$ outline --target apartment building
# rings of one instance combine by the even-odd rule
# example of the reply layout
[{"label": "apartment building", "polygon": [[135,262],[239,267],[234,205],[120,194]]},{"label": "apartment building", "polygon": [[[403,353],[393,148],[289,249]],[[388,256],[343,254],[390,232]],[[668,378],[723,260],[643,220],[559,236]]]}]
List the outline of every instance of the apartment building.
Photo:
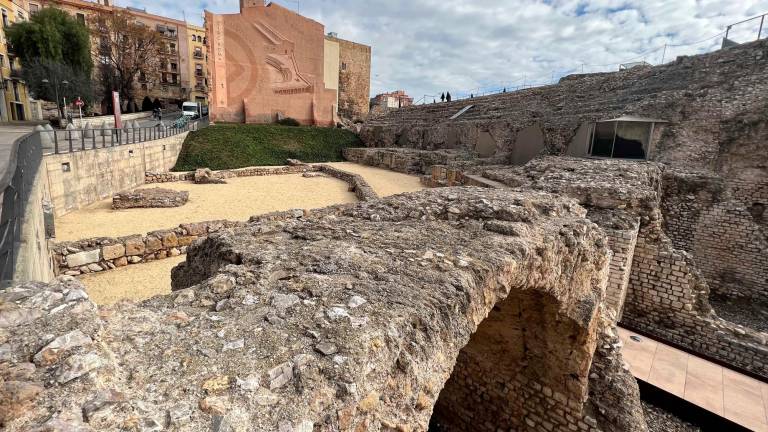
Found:
[{"label": "apartment building", "polygon": [[88,18],[100,12],[119,10],[127,11],[138,21],[161,34],[165,45],[160,64],[160,69],[157,80],[142,76],[137,77],[134,103],[140,108],[145,95],[152,100],[158,99],[164,106],[177,105],[186,100],[192,100],[207,104],[207,96],[205,32],[203,28],[178,20],[149,13],[145,10],[131,7],[123,8],[113,5],[107,0],[101,0],[94,2],[82,0],[33,0],[28,2],[32,13],[44,7],[55,7],[68,12],[86,25],[90,22]]},{"label": "apartment building", "polygon": [[27,88],[20,74],[20,63],[14,54],[12,48],[8,44],[5,31],[12,23],[28,20],[30,14],[28,4],[21,0],[0,0],[0,14],[2,21],[2,29],[0,29],[0,74],[2,78],[0,85],[0,121],[18,121],[31,119],[32,115]]}]

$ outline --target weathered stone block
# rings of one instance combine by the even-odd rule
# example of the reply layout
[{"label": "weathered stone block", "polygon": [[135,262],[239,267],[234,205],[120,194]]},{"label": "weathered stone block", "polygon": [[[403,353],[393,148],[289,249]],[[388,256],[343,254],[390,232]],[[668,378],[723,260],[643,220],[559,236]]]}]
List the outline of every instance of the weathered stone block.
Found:
[{"label": "weathered stone block", "polygon": [[145,251],[146,253],[150,253],[155,252],[161,249],[162,249],[162,241],[158,238],[154,236],[147,236],[146,239],[145,243],[146,247]]},{"label": "weathered stone block", "polygon": [[126,249],[123,244],[118,243],[118,244],[104,246],[102,249],[102,255],[104,260],[110,260],[121,257],[125,255]]},{"label": "weathered stone block", "polygon": [[95,249],[93,250],[87,251],[71,254],[66,257],[67,266],[71,268],[83,266],[92,263],[98,262],[100,259],[100,249]]},{"label": "weathered stone block", "polygon": [[133,191],[125,191],[117,193],[113,196],[112,205],[112,209],[143,208],[161,208],[182,206],[187,202],[189,194],[187,191],[178,191],[161,188],[152,188],[148,189],[137,189]]},{"label": "weathered stone block", "polygon": [[129,256],[141,255],[144,254],[146,248],[143,240],[139,237],[134,237],[125,240],[125,250],[126,248],[125,254]]},{"label": "weathered stone block", "polygon": [[163,233],[161,237],[163,246],[166,248],[169,248],[178,246],[178,239],[175,233],[173,232],[166,232],[168,233]]}]

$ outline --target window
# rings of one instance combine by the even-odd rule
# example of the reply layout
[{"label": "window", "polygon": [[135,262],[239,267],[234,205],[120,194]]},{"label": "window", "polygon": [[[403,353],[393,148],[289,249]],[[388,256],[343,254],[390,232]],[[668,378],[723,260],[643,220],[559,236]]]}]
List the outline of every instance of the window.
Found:
[{"label": "window", "polygon": [[194,52],[193,54],[195,58],[203,58],[203,52],[201,47],[196,47],[194,48]]},{"label": "window", "polygon": [[192,41],[195,42],[196,40],[196,36],[194,35],[192,35]]},{"label": "window", "polygon": [[4,55],[0,54],[0,68],[5,67],[5,60]]},{"label": "window", "polygon": [[77,21],[84,25],[85,25],[85,15],[81,13],[77,13],[76,15]]},{"label": "window", "polygon": [[1,13],[2,15],[2,19],[3,27],[8,27],[10,24],[8,20],[8,16],[7,11],[8,10],[2,9]]},{"label": "window", "polygon": [[651,137],[653,133],[654,121],[623,121],[618,119],[614,121],[607,121],[595,123],[592,132],[590,151],[591,156],[598,157],[632,159],[647,159]]},{"label": "window", "polygon": [[341,65],[341,70],[346,70],[347,68],[347,64],[344,62],[342,62]]},{"label": "window", "polygon": [[170,63],[170,66],[172,71],[176,71],[178,68],[176,63]]},{"label": "window", "polygon": [[203,75],[203,65],[199,63],[196,63],[195,66],[195,75],[199,77],[202,77]]},{"label": "window", "polygon": [[32,15],[36,14],[39,10],[39,5],[31,3],[29,5],[29,9],[30,15]]},{"label": "window", "polygon": [[172,44],[169,44],[169,48],[170,52],[174,53],[176,49],[176,45],[174,43],[170,43]]}]

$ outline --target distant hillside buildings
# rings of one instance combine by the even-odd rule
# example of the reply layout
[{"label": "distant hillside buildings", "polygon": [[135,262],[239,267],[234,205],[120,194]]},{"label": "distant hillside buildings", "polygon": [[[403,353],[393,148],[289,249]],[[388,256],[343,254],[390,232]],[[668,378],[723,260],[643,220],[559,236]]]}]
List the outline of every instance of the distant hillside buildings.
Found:
[{"label": "distant hillside buildings", "polygon": [[340,116],[353,119],[367,116],[370,87],[370,47],[341,39],[332,33],[326,36],[323,24],[307,18],[274,3],[264,4],[263,0],[241,0],[239,14],[216,14],[205,11],[205,28],[209,36],[210,109],[212,121],[270,123],[285,117],[291,117],[306,125],[331,126],[336,124]]},{"label": "distant hillside buildings", "polygon": [[389,109],[395,109],[413,105],[413,98],[407,95],[404,90],[397,90],[392,92],[379,94],[370,99],[370,108],[372,112],[383,112]]}]

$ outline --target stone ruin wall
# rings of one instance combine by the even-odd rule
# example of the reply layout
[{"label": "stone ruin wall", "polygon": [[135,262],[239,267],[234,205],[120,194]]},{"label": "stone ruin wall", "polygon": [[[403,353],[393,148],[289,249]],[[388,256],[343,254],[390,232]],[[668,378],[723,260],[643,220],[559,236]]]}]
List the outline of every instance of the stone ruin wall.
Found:
[{"label": "stone ruin wall", "polygon": [[768,304],[768,280],[765,275],[768,264],[768,219],[764,211],[768,204],[768,181],[753,181],[738,179],[727,179],[715,174],[669,170],[665,174],[662,208],[665,216],[664,228],[675,246],[692,254],[713,295],[735,298],[744,298]]},{"label": "stone ruin wall", "polygon": [[[768,136],[768,64],[768,42],[760,41],[700,56],[682,57],[669,65],[621,72],[565,77],[558,85],[457,102],[405,108],[368,121],[360,133],[368,148],[347,150],[344,157],[356,162],[420,175],[427,186],[476,185],[486,187],[520,186],[528,181],[509,183],[488,173],[496,165],[515,165],[515,153],[523,131],[539,128],[544,138],[540,154],[574,155],[572,143],[584,137],[584,124],[625,114],[670,120],[671,124],[657,129],[651,159],[664,163],[662,187],[656,206],[661,212],[663,234],[647,227],[648,220],[641,223],[622,323],[766,377],[766,335],[718,318],[705,299],[710,295],[744,298],[765,303],[768,290],[765,270],[768,266],[768,238],[765,213],[768,191],[766,163]],[[490,138],[497,148],[493,157],[479,157],[480,146]],[[675,269],[673,273],[649,274],[656,264]],[[448,120],[461,106],[476,105],[457,119]],[[673,331],[676,324],[685,330]]]},{"label": "stone ruin wall", "polygon": [[[82,274],[106,271],[121,267],[185,254],[189,245],[201,238],[223,229],[244,226],[245,222],[218,220],[202,222],[186,223],[170,229],[152,231],[145,235],[139,234],[117,237],[99,237],[55,243],[50,246],[54,275],[78,276]],[[348,183],[350,191],[355,193],[359,201],[363,202],[378,199],[378,195],[362,176],[344,171],[328,165],[316,164],[278,167],[252,167],[230,170],[214,171],[215,175],[220,178],[304,173],[308,172],[325,174]],[[161,183],[191,180],[195,172],[175,173],[158,173],[146,172],[147,183]],[[309,209],[294,209],[287,211],[270,213],[252,217],[251,220],[284,219],[309,214]]]},{"label": "stone ruin wall", "polygon": [[[744,122],[760,122],[752,114],[765,112],[768,105],[768,83],[765,78],[768,64],[768,41],[760,41],[704,55],[678,58],[675,62],[657,67],[637,68],[619,72],[567,76],[555,85],[449,103],[431,104],[403,108],[370,120],[362,128],[361,137],[368,147],[401,147],[428,150],[452,149],[470,156],[476,152],[481,141],[490,139],[496,148],[495,155],[506,157],[511,163],[519,145],[518,138],[532,128],[539,131],[543,137],[541,153],[564,154],[575,136],[585,133],[583,126],[595,121],[613,118],[626,114],[668,120],[670,125],[656,128],[657,144],[651,153],[652,159],[672,165],[682,165],[692,168],[714,170],[729,162],[723,160],[723,147],[732,142],[732,147],[744,147],[744,140],[751,142],[749,148],[759,148],[762,142],[743,127]],[[448,119],[466,105],[475,106],[454,121]],[[735,148],[735,160],[745,159]]]},{"label": "stone ruin wall", "polygon": [[[618,353],[619,344],[603,309],[610,254],[603,233],[585,218],[586,211],[570,199],[544,193],[467,188],[434,190],[401,195],[301,217],[250,222],[248,226],[222,230],[190,246],[187,262],[174,270],[174,293],[137,304],[120,303],[105,311],[92,304],[78,282],[71,279],[47,285],[32,283],[0,291],[6,306],[0,313],[0,354],[5,362],[0,370],[7,402],[0,410],[0,421],[9,432],[37,427],[67,430],[113,430],[129,427],[230,431],[271,430],[300,432],[340,430],[425,431],[435,405],[449,404],[459,396],[446,381],[464,379],[463,358],[488,350],[499,352],[499,338],[518,357],[505,357],[506,378],[479,373],[477,383],[506,381],[510,390],[500,402],[512,404],[518,418],[483,417],[498,412],[483,396],[493,389],[480,386],[465,402],[477,406],[475,427],[491,420],[519,430],[646,430],[636,388]],[[517,388],[529,398],[515,397]]]}]

